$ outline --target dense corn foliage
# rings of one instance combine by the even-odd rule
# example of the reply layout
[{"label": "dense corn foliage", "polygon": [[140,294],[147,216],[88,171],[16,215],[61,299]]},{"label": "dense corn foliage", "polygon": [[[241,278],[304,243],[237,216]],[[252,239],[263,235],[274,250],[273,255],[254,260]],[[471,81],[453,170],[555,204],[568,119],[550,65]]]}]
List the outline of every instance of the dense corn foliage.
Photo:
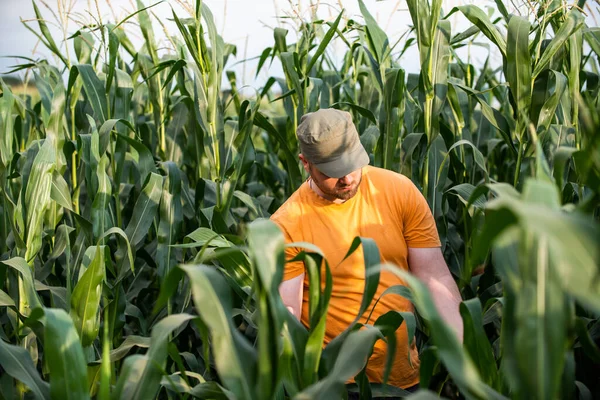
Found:
[{"label": "dense corn foliage", "polygon": [[[138,11],[126,19],[137,20],[145,44],[135,49],[121,21],[81,27],[69,37],[76,54],[62,53],[35,2],[36,23],[30,28],[59,61],[33,60],[16,68],[32,71],[37,94],[18,94],[0,80],[0,395],[5,398],[136,399],[191,397],[223,399],[344,398],[348,379],[356,378],[355,389],[366,399],[392,390],[384,385],[369,385],[363,371],[374,342],[388,338],[404,323],[418,344],[421,360],[421,390],[415,397],[554,399],[600,397],[600,226],[600,75],[600,29],[584,24],[585,0],[574,4],[556,0],[534,2],[528,15],[511,15],[500,0],[492,17],[474,4],[443,10],[441,0],[406,0],[414,27],[402,46],[417,46],[422,72],[408,75],[398,63],[400,44],[393,45],[361,0],[362,21],[348,19],[342,9],[333,21],[299,21],[294,44],[285,29],[275,28],[273,45],[260,55],[258,71],[279,61],[285,77],[272,77],[250,97],[238,93],[235,73],[226,69],[237,50],[218,36],[210,9],[198,0],[187,16],[172,15],[179,32],[169,38],[176,51],[158,52],[149,9],[138,0]],[[463,295],[464,346],[441,320],[424,285],[391,265],[381,265],[375,243],[358,237],[349,252],[363,247],[366,282],[361,312],[345,332],[323,349],[324,325],[331,287],[329,268],[319,250],[307,244],[304,259],[311,282],[309,330],[288,313],[277,293],[284,264],[282,235],[267,219],[306,178],[298,165],[295,128],[303,114],[330,106],[351,111],[372,164],[406,174],[422,189],[435,217],[446,259]],[[407,284],[389,291],[412,299],[418,314],[389,313],[365,326],[356,321],[370,310],[381,269],[399,274]],[[456,56],[459,47],[485,42],[501,54],[502,65],[489,60],[477,67]],[[449,16],[462,13],[472,24],[465,32],[453,32]],[[348,46],[342,63],[333,60],[327,50],[335,39]]]}]

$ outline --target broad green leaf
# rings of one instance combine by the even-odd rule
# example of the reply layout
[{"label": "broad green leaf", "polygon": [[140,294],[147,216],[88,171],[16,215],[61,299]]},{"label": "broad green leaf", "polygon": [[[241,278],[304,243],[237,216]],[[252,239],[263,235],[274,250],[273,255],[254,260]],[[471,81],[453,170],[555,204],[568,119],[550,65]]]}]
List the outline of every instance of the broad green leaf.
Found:
[{"label": "broad green leaf", "polygon": [[472,149],[475,162],[484,174],[487,179],[488,172],[487,171],[485,159],[483,155],[477,147],[471,142],[467,140],[463,139],[456,142],[452,145],[448,151],[448,156],[451,151],[461,146],[466,145]]},{"label": "broad green leaf", "polygon": [[[432,86],[433,102],[430,109],[425,108],[425,118],[430,118],[431,122],[429,124],[433,129],[429,137],[429,143],[433,143],[439,131],[439,116],[445,103],[448,89],[448,68],[450,56],[450,47],[449,43],[451,35],[451,27],[449,21],[443,20],[437,24],[436,30],[432,33],[434,40],[431,51],[431,61],[429,61],[428,80]],[[442,3],[438,1],[433,3]]]},{"label": "broad green leaf", "polygon": [[40,30],[41,36],[36,34],[42,42],[53,53],[68,67],[69,63],[63,54],[61,53],[54,40],[44,18],[37,7],[36,2],[32,0],[32,3],[38,24]]},{"label": "broad green leaf", "polygon": [[507,57],[507,46],[506,41],[495,25],[490,20],[486,13],[478,7],[474,5],[467,5],[463,6],[454,7],[450,12],[446,18],[458,11],[462,12],[467,19],[477,26],[481,31],[491,42],[497,46],[503,56]]},{"label": "broad green leaf", "polygon": [[163,177],[151,172],[135,205],[132,216],[125,231],[133,248],[137,247],[145,238],[149,229],[152,224],[157,212],[161,198],[163,182]]},{"label": "broad green leaf", "polygon": [[104,86],[96,74],[92,65],[86,64],[81,64],[72,67],[69,79],[69,87],[71,87],[79,74],[83,82],[83,87],[86,95],[93,109],[95,118],[102,123],[107,120],[109,115],[108,110],[108,102]]},{"label": "broad green leaf", "polygon": [[526,18],[518,16],[512,16],[508,24],[507,49],[506,76],[517,108],[517,119],[521,120],[528,115],[529,109],[531,102],[531,84],[532,80],[531,73],[531,58],[529,52],[529,30],[530,26],[529,22]]},{"label": "broad green leaf", "polygon": [[483,326],[483,318],[480,299],[470,299],[461,303],[460,308],[460,312],[463,320],[464,334],[464,343],[466,348],[476,365],[483,381],[493,388],[499,390],[499,380],[498,371],[491,346],[489,342]]},{"label": "broad green leaf", "polygon": [[25,254],[25,259],[30,263],[42,247],[42,232],[45,212],[51,203],[51,191],[56,158],[55,150],[51,140],[45,140],[35,158],[32,165],[25,193],[24,204],[27,211],[26,216],[26,236],[25,241],[27,246],[27,250]]},{"label": "broad green leaf", "polygon": [[221,275],[212,268],[205,266],[198,266],[184,265],[178,267],[185,272],[190,279],[192,293],[196,310],[203,322],[211,333],[212,337],[212,346],[216,367],[223,385],[239,398],[249,398],[253,390],[254,376],[250,371],[255,370],[256,356],[253,350],[231,323],[231,299],[230,290]]},{"label": "broad green leaf", "polygon": [[378,287],[380,276],[378,266],[381,260],[379,250],[375,242],[371,238],[356,237],[353,241],[344,259],[348,258],[352,254],[362,245],[364,266],[365,270],[365,284],[363,292],[363,296],[358,313],[351,324],[339,335],[331,341],[323,351],[323,362],[327,371],[332,371],[333,368],[341,354],[341,349],[350,333],[355,329],[356,325],[368,308],[372,301]]},{"label": "broad green leaf", "polygon": [[0,307],[16,307],[14,300],[6,293],[4,291],[0,290]]},{"label": "broad green leaf", "polygon": [[[409,362],[412,366],[412,362],[410,358],[410,347],[413,342],[416,329],[416,319],[414,313],[410,312],[400,312],[392,310],[380,316],[375,322],[374,326],[379,329],[386,338],[388,343],[386,361],[383,378],[383,383],[386,383],[392,370],[396,353],[396,332],[404,321],[406,326],[408,339],[407,346],[409,348],[408,355]],[[387,288],[386,292],[393,288],[400,288],[404,289],[409,293],[408,288],[398,285]],[[407,293],[403,293],[405,296]]]},{"label": "broad green leaf", "polygon": [[176,262],[174,255],[174,251],[171,245],[175,244],[178,240],[183,220],[183,212],[181,198],[181,182],[180,171],[174,162],[168,162],[164,165],[167,175],[162,192],[160,203],[159,220],[157,235],[158,240],[156,257],[160,276],[165,276]]},{"label": "broad green leaf", "polygon": [[273,138],[279,143],[283,151],[287,168],[287,172],[289,175],[289,185],[290,189],[294,190],[300,186],[302,179],[298,165],[298,161],[290,149],[287,141],[283,135],[268,121],[264,115],[258,112],[254,119],[254,124],[263,129]]},{"label": "broad green leaf", "polygon": [[95,195],[92,205],[91,216],[91,220],[93,228],[93,235],[96,240],[102,236],[104,232],[112,227],[112,222],[110,210],[110,201],[112,189],[107,170],[109,164],[109,160],[107,156],[103,155],[97,167],[96,171],[97,175],[98,189]]},{"label": "broad green leaf", "polygon": [[288,313],[281,299],[278,289],[283,277],[284,261],[284,237],[277,225],[269,220],[259,219],[249,225],[247,238],[255,286],[259,304],[259,322],[260,326],[257,339],[258,343],[258,387],[257,396],[264,398],[273,396],[274,391],[273,382],[277,381],[280,365],[281,333],[284,321],[283,317]]},{"label": "broad green leaf", "polygon": [[305,76],[308,76],[313,67],[318,60],[320,56],[324,53],[326,49],[328,44],[329,44],[338,28],[339,23],[344,12],[340,12],[339,16],[337,18],[331,25],[329,29],[321,41],[316,51],[310,60],[305,70]]},{"label": "broad green leaf", "polygon": [[95,246],[87,248],[82,265],[85,270],[74,289],[71,298],[71,316],[75,327],[80,337],[82,346],[86,347],[92,344],[98,335],[99,325],[99,309],[102,290],[102,284],[106,274],[106,263],[110,262],[110,257],[108,253],[108,248],[104,246]]},{"label": "broad green leaf", "polygon": [[33,277],[32,270],[25,260],[19,257],[15,257],[1,262],[15,270],[20,274],[22,281],[22,285],[23,291],[19,290],[20,313],[27,315],[34,309],[41,307],[41,303],[36,292]]},{"label": "broad green leaf", "polygon": [[600,56],[600,27],[585,27],[584,30],[584,37],[587,42],[592,49],[599,58]]},{"label": "broad green leaf", "polygon": [[51,366],[50,375],[50,394],[53,399],[90,399],[87,387],[87,370],[83,351],[72,320],[64,310],[56,309],[44,309],[45,321],[44,340],[45,358],[47,365]]},{"label": "broad green leaf", "polygon": [[344,105],[349,107],[353,110],[357,112],[362,116],[368,119],[374,124],[377,124],[377,121],[375,117],[372,112],[368,109],[360,106],[353,103],[347,102],[339,102],[337,103],[331,104],[331,108],[332,108],[340,109],[340,106]]},{"label": "broad green leaf", "polygon": [[[534,93],[535,97],[532,105],[536,105],[536,109],[532,111],[532,115],[535,119],[537,112],[537,131],[541,134],[545,133],[550,127],[556,117],[556,111],[562,97],[567,87],[568,83],[567,77],[561,73],[556,71],[551,70],[546,74],[540,74],[537,78],[534,84]],[[539,105],[539,111],[537,108]]]},{"label": "broad green leaf", "polygon": [[4,340],[0,339],[0,365],[7,374],[27,385],[38,399],[50,399],[50,389],[48,383],[43,381],[39,375],[33,363],[30,355],[28,351],[22,347],[12,345],[4,342]]},{"label": "broad green leaf", "polygon": [[538,61],[537,62],[533,71],[533,78],[535,79],[548,65],[559,49],[567,44],[570,37],[584,25],[584,18],[580,11],[574,8],[567,13],[566,20],[560,26],[554,37],[548,45]]},{"label": "broad green leaf", "polygon": [[61,206],[66,208],[71,211],[73,211],[71,197],[68,185],[62,175],[60,175],[57,171],[53,171],[53,177],[51,191],[50,195],[52,200],[53,200]]},{"label": "broad green leaf", "polygon": [[159,174],[157,169],[151,152],[144,144],[137,140],[133,139],[121,134],[118,135],[118,140],[123,140],[133,148],[138,154],[137,167],[140,174],[140,182],[145,182],[150,174]]},{"label": "broad green leaf", "polygon": [[312,385],[294,397],[295,400],[308,399],[329,399],[334,398],[345,389],[345,383],[361,371],[366,363],[372,351],[373,346],[376,340],[382,337],[378,329],[365,325],[363,329],[352,332],[346,336],[334,365],[327,377]]},{"label": "broad green leaf", "polygon": [[115,398],[122,399],[137,399],[141,400],[146,399],[155,398],[160,387],[160,378],[165,372],[167,353],[167,346],[173,332],[183,324],[194,318],[194,316],[187,314],[173,314],[159,321],[153,328],[148,353],[143,357],[143,361],[136,362],[136,373],[132,375],[123,373],[119,379],[115,395]]},{"label": "broad green leaf", "polygon": [[383,156],[383,168],[391,169],[392,167],[396,150],[404,123],[405,101],[404,92],[405,94],[405,74],[403,69],[391,68],[386,70],[385,76],[384,95],[384,102],[385,118],[382,122],[385,128],[380,137],[380,141],[382,144],[381,149]]},{"label": "broad green leaf", "polygon": [[364,4],[363,0],[358,1],[361,13],[365,19],[367,36],[369,44],[376,59],[379,65],[383,65],[387,56],[390,51],[389,41],[387,36],[383,30],[379,26]]},{"label": "broad green leaf", "polygon": [[455,333],[441,318],[426,286],[416,278],[407,272],[396,267],[383,264],[380,269],[390,271],[405,281],[411,289],[415,306],[430,328],[430,333],[434,344],[437,348],[437,355],[444,364],[460,391],[468,398],[482,398],[505,399],[502,395],[485,384],[482,380],[473,362],[463,349]]},{"label": "broad green leaf", "polygon": [[13,152],[13,144],[14,140],[13,129],[14,122],[13,113],[13,108],[15,103],[15,99],[10,88],[0,78],[0,84],[2,88],[2,96],[0,99],[0,128],[5,132],[0,139],[0,165],[4,168],[8,167],[12,158]]}]

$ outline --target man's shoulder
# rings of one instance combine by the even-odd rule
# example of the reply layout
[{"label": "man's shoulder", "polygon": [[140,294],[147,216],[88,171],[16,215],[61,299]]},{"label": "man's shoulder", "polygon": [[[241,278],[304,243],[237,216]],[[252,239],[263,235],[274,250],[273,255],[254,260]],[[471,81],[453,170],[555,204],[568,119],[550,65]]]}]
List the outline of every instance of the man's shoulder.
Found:
[{"label": "man's shoulder", "polygon": [[270,219],[282,228],[287,227],[290,223],[294,223],[302,214],[302,203],[300,193],[301,189],[297,189],[271,216]]},{"label": "man's shoulder", "polygon": [[366,176],[376,185],[387,185],[385,186],[393,185],[397,185],[402,186],[411,184],[411,180],[404,175],[394,171],[381,168],[373,166],[366,166]]}]

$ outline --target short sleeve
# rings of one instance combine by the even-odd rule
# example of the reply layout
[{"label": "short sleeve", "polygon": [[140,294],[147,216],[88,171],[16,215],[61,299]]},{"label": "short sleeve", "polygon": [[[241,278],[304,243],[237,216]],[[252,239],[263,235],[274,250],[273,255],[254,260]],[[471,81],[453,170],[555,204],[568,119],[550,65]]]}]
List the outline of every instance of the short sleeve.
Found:
[{"label": "short sleeve", "polygon": [[405,194],[402,209],[402,216],[404,228],[404,236],[408,247],[418,248],[439,247],[441,246],[435,222],[427,201],[418,189],[410,179],[404,177],[405,184],[403,185]]},{"label": "short sleeve", "polygon": [[[283,279],[284,281],[289,280],[296,277],[300,275],[304,272],[304,261],[289,261],[294,258],[299,254],[301,250],[299,248],[286,246],[285,251],[285,262]],[[286,245],[293,242],[287,230],[276,220],[272,220],[280,229],[283,233]]]}]

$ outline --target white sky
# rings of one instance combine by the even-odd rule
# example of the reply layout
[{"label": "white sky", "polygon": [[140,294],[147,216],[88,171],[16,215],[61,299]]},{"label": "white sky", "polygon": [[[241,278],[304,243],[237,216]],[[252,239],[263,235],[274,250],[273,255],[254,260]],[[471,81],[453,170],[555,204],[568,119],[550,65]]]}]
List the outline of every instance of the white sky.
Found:
[{"label": "white sky", "polygon": [[[289,19],[275,18],[296,12],[306,19],[310,19],[310,0],[203,0],[213,12],[217,27],[225,41],[237,45],[238,55],[232,63],[243,59],[259,56],[264,48],[274,45],[272,28],[279,26],[289,28],[288,43],[293,42],[294,34]],[[19,60],[8,56],[20,55],[35,58],[50,57],[49,51],[39,44],[36,37],[23,26],[19,19],[30,20],[35,16],[31,2],[23,0],[0,0],[0,74],[8,71],[10,66],[17,64]],[[103,23],[118,21],[135,11],[133,0],[45,0],[47,5],[58,14],[59,7],[68,8],[67,3],[74,5],[70,15],[72,20],[79,20],[92,21],[92,16],[101,15]],[[406,31],[411,23],[405,0],[364,0],[367,7],[393,43]],[[335,0],[323,1],[311,0],[319,5],[318,11],[321,18],[334,20],[343,4],[347,17],[363,21],[356,0]],[[180,18],[188,16],[176,0],[166,0],[151,9],[162,21],[171,35],[178,34],[171,13],[171,6]],[[234,66],[239,80],[256,87],[266,80],[267,73],[263,72],[255,82],[254,77],[256,65],[256,61]],[[40,0],[35,1],[49,24],[56,42],[64,47],[63,35],[51,13]],[[475,4],[485,9],[494,7],[494,2],[489,0],[443,0],[444,13],[449,12],[453,6],[461,4]],[[414,46],[400,61],[403,68],[410,72],[419,72],[418,49]],[[600,10],[597,0],[588,0],[588,17],[586,21],[589,26],[598,26]],[[139,48],[143,40],[135,17],[128,24],[128,33],[135,46]],[[459,12],[451,16],[453,35],[468,28],[470,24]],[[482,64],[488,53],[486,48],[472,47],[470,55],[474,64]],[[347,48],[339,42],[327,48],[335,60],[341,58]],[[163,47],[169,45],[159,23],[154,20],[155,34]],[[279,65],[274,63],[269,75],[282,75]],[[79,26],[71,21],[67,28],[67,35],[74,33]],[[459,55],[467,59],[467,48],[460,50]],[[147,7],[159,0],[142,0]],[[39,32],[36,21],[30,21],[29,25]],[[520,4],[524,0],[514,0],[509,3]],[[495,65],[500,65],[501,59],[497,56]],[[513,6],[507,5],[510,13]],[[397,49],[403,46],[404,38]],[[196,0],[187,0],[190,4]],[[74,59],[73,50],[70,55]]]}]

